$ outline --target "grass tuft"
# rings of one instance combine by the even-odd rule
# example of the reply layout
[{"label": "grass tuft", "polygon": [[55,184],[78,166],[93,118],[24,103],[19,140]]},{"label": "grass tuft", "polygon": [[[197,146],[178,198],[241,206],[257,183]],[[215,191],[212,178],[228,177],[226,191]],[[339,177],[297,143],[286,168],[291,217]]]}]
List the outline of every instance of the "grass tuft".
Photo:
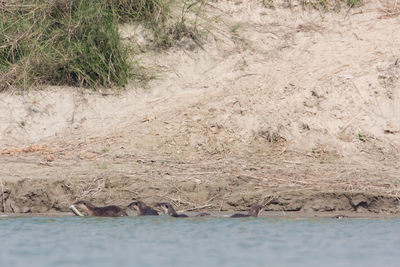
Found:
[{"label": "grass tuft", "polygon": [[300,0],[300,2],[303,7],[303,8],[308,7],[319,10],[327,12],[330,11],[339,11],[343,5],[344,5],[350,8],[358,7],[362,5],[363,4],[362,0]]},{"label": "grass tuft", "polygon": [[31,1],[21,0],[9,4],[5,4],[2,8],[0,27],[0,68],[3,73],[0,78],[9,85],[13,84],[23,88],[32,85],[43,84],[81,86],[91,87],[95,88],[99,86],[121,86],[126,85],[130,72],[127,49],[122,47],[117,27],[117,21],[107,0],[77,0],[73,1],[61,0],[46,1],[42,0]]},{"label": "grass tuft", "polygon": [[0,1],[0,91],[12,87],[18,87],[24,89],[42,84],[80,86],[93,88],[102,87],[122,86],[126,85],[130,77],[146,80],[137,63],[129,62],[129,52],[128,47],[123,46],[118,31],[119,23],[129,22],[140,23],[151,29],[155,36],[154,47],[162,48],[171,46],[174,40],[186,34],[194,36],[194,32],[186,25],[183,17],[171,25],[167,24],[171,17],[172,0],[16,0]]},{"label": "grass tuft", "polygon": [[351,8],[354,7],[358,7],[362,5],[362,3],[363,5],[362,0],[346,0],[346,2],[347,6]]}]

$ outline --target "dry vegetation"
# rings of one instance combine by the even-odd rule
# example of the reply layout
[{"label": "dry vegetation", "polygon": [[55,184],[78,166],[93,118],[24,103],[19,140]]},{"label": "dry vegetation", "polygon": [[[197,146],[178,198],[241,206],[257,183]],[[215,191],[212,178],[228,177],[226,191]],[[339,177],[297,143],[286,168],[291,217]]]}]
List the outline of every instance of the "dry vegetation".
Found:
[{"label": "dry vegetation", "polygon": [[122,45],[117,26],[122,23],[143,24],[152,34],[152,43],[148,45],[153,49],[157,49],[170,47],[176,40],[184,36],[197,37],[196,27],[186,22],[186,10],[203,3],[198,1],[189,4],[183,3],[182,12],[179,16],[175,16],[172,9],[176,9],[177,1],[155,0],[126,1],[92,0],[76,0],[72,1],[56,0],[47,1],[39,0],[32,1],[20,0],[0,2],[0,91],[12,87],[25,90],[31,87],[45,84],[56,85],[82,86],[92,88],[117,86],[121,87],[126,85],[129,79],[143,80],[147,78],[136,61],[131,61],[135,56],[129,47]]}]

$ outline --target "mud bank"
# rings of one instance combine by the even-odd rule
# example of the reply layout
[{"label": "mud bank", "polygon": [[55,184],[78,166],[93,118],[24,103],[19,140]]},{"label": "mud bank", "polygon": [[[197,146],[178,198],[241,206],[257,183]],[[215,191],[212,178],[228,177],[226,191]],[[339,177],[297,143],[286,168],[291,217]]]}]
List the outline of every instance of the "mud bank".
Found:
[{"label": "mud bank", "polygon": [[[116,204],[125,207],[134,199],[144,200],[151,205],[161,201],[169,201],[175,204],[182,211],[223,211],[246,210],[255,203],[264,203],[267,211],[308,213],[325,212],[329,214],[333,212],[345,212],[395,214],[400,212],[400,199],[394,196],[361,192],[344,192],[290,191],[277,194],[267,194],[260,192],[254,192],[247,194],[240,194],[241,189],[234,186],[222,186],[217,184],[205,186],[200,186],[195,183],[187,183],[178,188],[172,184],[165,184],[163,189],[156,186],[144,186],[138,182],[134,187],[130,186],[127,190],[127,185],[120,179],[95,181],[91,184],[82,184],[81,180],[72,181],[53,180],[49,179],[32,181],[26,180],[4,183],[0,197],[1,209],[2,213],[33,213],[68,212],[70,204],[78,199],[87,199],[98,205]],[[181,200],[179,195],[185,194],[185,200]]]}]

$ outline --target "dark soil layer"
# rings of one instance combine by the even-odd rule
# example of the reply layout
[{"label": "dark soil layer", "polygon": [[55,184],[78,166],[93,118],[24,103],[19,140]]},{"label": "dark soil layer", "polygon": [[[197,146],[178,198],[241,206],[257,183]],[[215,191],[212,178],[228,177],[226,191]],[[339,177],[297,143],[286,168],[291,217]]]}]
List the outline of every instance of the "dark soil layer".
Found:
[{"label": "dark soil layer", "polygon": [[[209,185],[205,187],[199,187],[194,183],[187,183],[179,189],[172,184],[164,186],[163,192],[170,192],[169,196],[163,196],[160,192],[161,188],[154,186],[143,187],[140,181],[135,185],[128,186],[121,178],[113,180],[105,180],[83,185],[81,180],[72,181],[50,180],[21,180],[17,182],[6,182],[3,186],[3,192],[0,196],[1,211],[7,213],[44,213],[57,211],[66,212],[73,201],[82,197],[82,190],[87,190],[87,195],[92,194],[87,199],[98,205],[115,204],[125,207],[134,199],[141,199],[152,205],[160,201],[175,201],[180,210],[196,210],[221,211],[246,210],[252,205],[263,199],[267,211],[275,211],[322,212],[399,213],[400,200],[393,196],[360,192],[336,192],[300,191],[290,191],[276,195],[264,195],[259,193],[244,195],[233,193],[226,198],[226,194],[221,194],[221,188],[217,185]],[[170,198],[180,190],[188,190],[181,193],[194,200],[198,198],[211,198],[203,205],[195,207],[189,203],[178,203],[178,199]],[[228,186],[224,191],[237,192],[241,191],[233,186]]]}]

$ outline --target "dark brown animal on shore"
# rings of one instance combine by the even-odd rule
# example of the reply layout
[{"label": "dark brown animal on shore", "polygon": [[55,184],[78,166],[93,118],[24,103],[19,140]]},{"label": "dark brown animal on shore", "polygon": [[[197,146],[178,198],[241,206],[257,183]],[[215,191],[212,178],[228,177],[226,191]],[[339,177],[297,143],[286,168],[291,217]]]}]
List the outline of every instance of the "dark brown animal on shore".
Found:
[{"label": "dark brown animal on shore", "polygon": [[248,213],[249,214],[243,214],[237,213],[239,214],[234,214],[230,217],[232,218],[249,217],[258,217],[263,210],[264,207],[260,205],[255,205],[254,207],[253,205]]},{"label": "dark brown animal on shore", "polygon": [[136,210],[138,214],[136,215],[141,216],[158,215],[158,212],[152,208],[146,205],[144,202],[140,201],[136,201],[129,204],[128,207],[129,208]]},{"label": "dark brown animal on shore", "polygon": [[73,202],[74,207],[86,214],[87,216],[91,216],[112,217],[118,217],[127,216],[127,214],[124,210],[117,206],[113,205],[101,207],[97,207],[90,203],[90,202],[83,200],[81,200],[74,203]]},{"label": "dark brown animal on shore", "polygon": [[164,203],[158,203],[156,206],[161,208],[164,214],[166,214],[172,217],[189,217],[185,214],[178,214],[175,210],[170,203],[162,202]]}]

